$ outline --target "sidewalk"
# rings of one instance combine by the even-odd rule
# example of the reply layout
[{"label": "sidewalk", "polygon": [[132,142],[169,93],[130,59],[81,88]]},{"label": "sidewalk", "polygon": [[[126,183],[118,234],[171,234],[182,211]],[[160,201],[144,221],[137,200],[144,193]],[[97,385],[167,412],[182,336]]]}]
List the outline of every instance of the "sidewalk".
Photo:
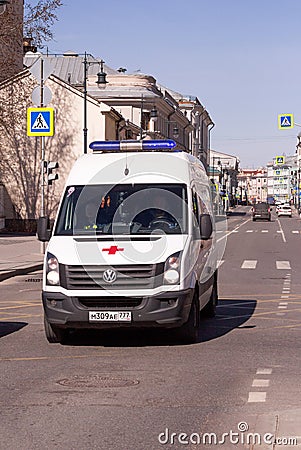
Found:
[{"label": "sidewalk", "polygon": [[17,275],[23,275],[38,270],[42,270],[43,260],[42,246],[35,235],[16,233],[0,233],[0,282]]}]

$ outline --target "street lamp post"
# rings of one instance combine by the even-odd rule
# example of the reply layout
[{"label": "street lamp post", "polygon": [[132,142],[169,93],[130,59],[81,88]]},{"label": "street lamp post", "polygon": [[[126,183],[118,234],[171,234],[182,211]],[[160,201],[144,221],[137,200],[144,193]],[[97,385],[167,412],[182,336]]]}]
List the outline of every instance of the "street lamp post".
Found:
[{"label": "street lamp post", "polygon": [[[167,121],[163,121],[167,124],[168,127],[167,132],[167,138],[169,138],[170,132],[170,124],[175,124],[173,128],[173,136],[176,140],[179,136],[179,130],[176,121],[172,121],[168,120]],[[156,122],[158,117],[158,113],[156,107],[154,106],[150,112],[150,119],[154,122]],[[155,130],[151,130],[154,132],[155,132]]]},{"label": "street lamp post", "polygon": [[84,154],[86,154],[88,149],[87,135],[88,131],[87,124],[87,85],[88,71],[88,67],[91,65],[96,64],[100,65],[101,69],[99,73],[98,71],[96,84],[100,87],[100,85],[104,85],[107,83],[106,78],[106,74],[103,70],[103,66],[104,62],[103,60],[97,61],[88,61],[87,58],[87,54],[85,51],[83,64],[84,64],[84,81],[83,85],[84,91],[84,126],[83,130],[84,138]]}]

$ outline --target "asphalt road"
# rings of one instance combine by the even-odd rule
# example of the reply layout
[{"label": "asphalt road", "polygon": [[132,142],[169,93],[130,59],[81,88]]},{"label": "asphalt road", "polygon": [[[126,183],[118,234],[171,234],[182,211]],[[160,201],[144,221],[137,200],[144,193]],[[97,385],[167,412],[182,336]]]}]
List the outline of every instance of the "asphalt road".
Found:
[{"label": "asphalt road", "polygon": [[[40,295],[40,272],[0,282],[0,368],[1,372],[0,449],[158,449],[163,448],[278,449],[285,447],[271,444],[273,439],[296,438],[299,445],[285,445],[286,448],[301,448],[300,319],[301,291],[300,268],[301,221],[298,217],[277,219],[274,214],[272,222],[251,222],[248,207],[240,207],[229,217],[226,250],[220,264],[219,289],[220,301],[216,318],[203,320],[199,343],[185,346],[175,345],[164,332],[106,332],[75,336],[72,342],[66,345],[48,344],[44,336]],[[252,434],[247,443],[247,433],[258,433],[256,440]]]}]

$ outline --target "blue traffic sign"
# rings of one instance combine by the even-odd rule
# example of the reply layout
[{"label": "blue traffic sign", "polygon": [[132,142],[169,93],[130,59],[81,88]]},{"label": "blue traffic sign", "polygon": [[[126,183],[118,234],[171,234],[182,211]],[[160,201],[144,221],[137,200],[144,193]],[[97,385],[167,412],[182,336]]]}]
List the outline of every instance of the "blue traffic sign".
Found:
[{"label": "blue traffic sign", "polygon": [[281,129],[293,128],[294,127],[294,123],[293,114],[279,114],[278,117],[278,128]]},{"label": "blue traffic sign", "polygon": [[27,136],[53,136],[54,132],[54,109],[49,107],[45,108],[27,108]]}]

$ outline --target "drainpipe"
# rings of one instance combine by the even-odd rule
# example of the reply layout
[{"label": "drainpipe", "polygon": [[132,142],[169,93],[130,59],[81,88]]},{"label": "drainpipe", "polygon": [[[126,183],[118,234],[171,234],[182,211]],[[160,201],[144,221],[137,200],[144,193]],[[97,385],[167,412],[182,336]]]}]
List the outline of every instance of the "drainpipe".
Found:
[{"label": "drainpipe", "polygon": [[169,140],[170,136],[170,121],[171,123],[170,118],[176,113],[175,109],[174,111],[170,113],[167,117],[167,137]]},{"label": "drainpipe", "polygon": [[[183,129],[183,143],[184,147],[186,147],[185,138],[185,129],[191,125],[191,122],[189,122]],[[190,151],[188,147],[187,152],[188,153],[193,154],[193,149],[190,149]]]},{"label": "drainpipe", "polygon": [[[211,145],[210,134],[211,131],[215,125],[212,121],[212,124],[210,125],[212,125],[210,129],[208,126],[208,143],[209,159],[209,165],[210,163],[210,154],[211,148],[210,150]],[[206,162],[206,167],[207,165],[207,160]]]},{"label": "drainpipe", "polygon": [[196,115],[194,115],[194,122],[193,124],[194,128],[198,127],[199,133],[197,143],[195,137],[194,138],[192,153],[195,153],[194,157],[195,156],[200,159],[200,144],[201,146],[202,151],[204,150],[203,145],[203,121],[203,117],[207,112],[205,107],[203,107],[202,113],[198,113],[199,119],[199,121],[196,120]]}]

